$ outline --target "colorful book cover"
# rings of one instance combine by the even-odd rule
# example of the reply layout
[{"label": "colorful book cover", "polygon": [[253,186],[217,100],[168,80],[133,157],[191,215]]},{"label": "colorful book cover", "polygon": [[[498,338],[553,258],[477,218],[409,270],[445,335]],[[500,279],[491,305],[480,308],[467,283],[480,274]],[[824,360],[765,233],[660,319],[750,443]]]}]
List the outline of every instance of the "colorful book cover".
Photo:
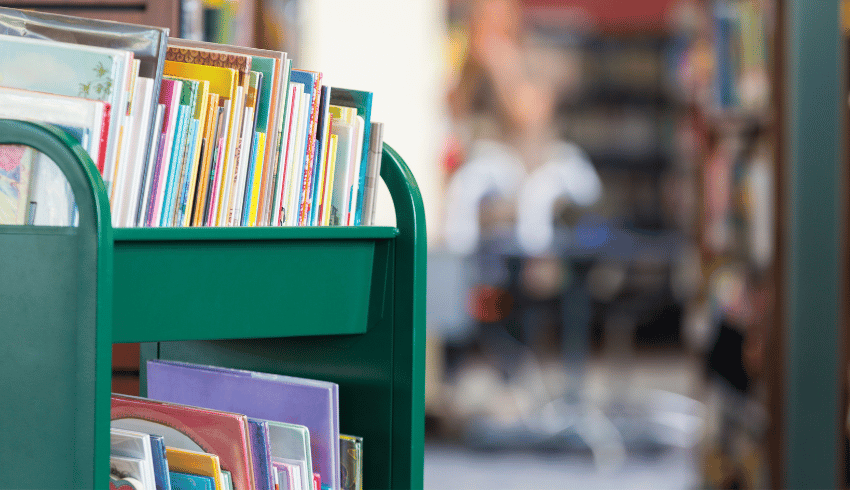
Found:
[{"label": "colorful book cover", "polygon": [[322,207],[322,211],[321,226],[329,226],[333,195],[333,176],[335,175],[335,171],[337,156],[338,140],[338,136],[332,133],[330,136],[329,159],[327,173],[325,181],[324,200]]},{"label": "colorful book cover", "polygon": [[[253,469],[250,457],[250,445],[248,437],[247,419],[244,415],[216,410],[186,406],[153,400],[114,394],[112,398],[111,413],[112,426],[138,431],[158,434],[164,436],[167,447],[171,448],[205,452],[218,456],[222,468],[233,473],[235,490],[254,490]],[[169,454],[169,468],[173,468]]]},{"label": "colorful book cover", "polygon": [[299,177],[301,185],[297,224],[304,225],[307,217],[309,203],[312,198],[312,181],[314,169],[317,130],[319,115],[319,109],[321,101],[321,87],[322,73],[300,70],[292,70],[291,81],[305,84],[305,92],[311,96],[312,102],[307,130],[306,154],[304,162],[303,174]]},{"label": "colorful book cover", "polygon": [[[306,92],[301,94],[299,111],[296,115],[295,138],[291,164],[287,170],[288,176],[283,183],[287,186],[287,203],[284,211],[287,226],[299,226],[299,213],[302,196],[304,170],[306,166],[307,144],[309,140],[310,114],[312,103],[312,96]],[[298,84],[299,88],[303,88],[303,84]]]},{"label": "colorful book cover", "polygon": [[193,123],[196,112],[197,94],[199,87],[199,81],[186,79],[182,81],[182,89],[180,93],[178,118],[179,124],[178,129],[174,136],[172,164],[170,168],[165,194],[166,198],[166,204],[162,219],[162,226],[173,226],[177,225],[175,220],[178,206],[184,186],[184,180],[187,175],[186,167],[190,165],[189,160],[195,149],[193,129],[197,129]]},{"label": "colorful book cover", "polygon": [[246,76],[252,69],[252,60],[250,56],[243,55],[211,49],[180,47],[171,45],[167,47],[166,60],[170,61],[194,64],[215,67],[228,68],[237,70],[242,76]]},{"label": "colorful book cover", "polygon": [[[288,90],[289,74],[291,63],[286,53],[282,52],[248,47],[227,45],[184,39],[170,39],[170,45],[179,48],[194,48],[246,55],[251,57],[251,70],[263,73],[265,81],[264,85],[268,88],[270,95],[268,103],[270,119],[266,125],[263,120],[263,112],[258,115],[258,131],[266,134],[265,158],[263,163],[264,173],[261,182],[267,183],[266,169],[274,169],[277,165],[280,137],[280,128],[283,123],[283,117],[286,107],[276,110],[283,100]],[[260,205],[268,207],[268,197],[265,193],[270,191],[273,187],[267,189],[268,185],[264,185],[261,189]],[[266,103],[266,96],[261,96],[258,106],[259,110],[265,111]],[[257,224],[268,225],[268,216],[258,216]],[[269,61],[272,61],[273,71],[268,73]]]},{"label": "colorful book cover", "polygon": [[148,374],[147,385],[149,397],[172,402],[242,413],[250,417],[305,426],[309,430],[313,471],[318,471],[325,482],[333,488],[339,488],[339,400],[337,384],[323,381],[170,361],[152,360],[147,363]]},{"label": "colorful book cover", "polygon": [[212,477],[183,473],[175,471],[170,471],[171,481],[171,490],[216,490],[214,480]]},{"label": "colorful book cover", "polygon": [[362,214],[367,166],[365,163],[368,159],[368,154],[371,131],[371,114],[373,95],[371,92],[340,88],[335,87],[331,89],[331,104],[346,107],[352,107],[356,109],[359,116],[363,118],[364,126],[363,142],[360,157],[360,162],[357,175],[358,183],[358,189],[356,200],[352,206],[355,212],[353,220],[353,224],[358,225],[362,224]]},{"label": "colorful book cover", "polygon": [[146,488],[153,488],[155,485],[155,473],[153,462],[152,448],[149,434],[112,427],[110,430],[110,455],[130,458],[134,458],[139,460],[138,468],[140,472],[139,475],[131,475],[140,480]]},{"label": "colorful book cover", "polygon": [[362,461],[363,439],[361,437],[340,434],[341,482],[341,490],[362,490]]},{"label": "colorful book cover", "polygon": [[165,444],[163,436],[155,435],[150,435],[151,449],[153,460],[153,464],[156,490],[168,490],[172,488],[171,485]]},{"label": "colorful book cover", "polygon": [[170,471],[207,477],[212,479],[216,490],[224,488],[224,482],[222,476],[222,469],[220,459],[217,455],[203,452],[171,447],[166,446],[166,456]]},{"label": "colorful book cover", "polygon": [[257,137],[255,140],[254,151],[256,155],[256,161],[259,168],[255,169],[255,174],[252,179],[252,187],[250,193],[250,200],[245,208],[246,214],[243,221],[247,226],[257,226],[257,219],[259,208],[259,199],[262,186],[262,176],[264,172],[264,168],[266,141],[266,135],[263,133],[257,133]]},{"label": "colorful book cover", "polygon": [[149,204],[149,210],[146,222],[148,227],[160,226],[166,189],[166,183],[173,156],[173,147],[178,126],[179,99],[182,92],[183,81],[169,79],[163,79],[158,103],[165,105],[165,114],[163,122],[162,141],[154,171]]},{"label": "colorful book cover", "polygon": [[231,201],[231,211],[230,225],[235,226],[246,226],[247,224],[244,220],[247,213],[246,206],[250,206],[250,192],[253,188],[253,178],[256,165],[256,142],[257,104],[264,80],[262,73],[252,71],[249,75],[248,90],[246,96],[246,104],[244,112],[242,136],[239,143],[240,163],[239,171],[234,180],[235,185]]},{"label": "colorful book cover", "polygon": [[230,112],[231,101],[226,100],[220,109],[218,125],[219,131],[214,140],[215,148],[210,173],[209,180],[207,184],[208,190],[205,205],[205,226],[216,226],[216,214],[217,210],[216,205],[219,199],[219,195],[221,191],[222,172],[226,155],[227,141],[227,134],[229,130],[228,123],[230,119]]},{"label": "colorful book cover", "polygon": [[159,227],[166,227],[171,226],[173,213],[174,195],[177,185],[177,180],[181,163],[185,149],[185,141],[188,135],[190,113],[190,109],[187,105],[179,104],[176,120],[177,124],[175,130],[171,147],[171,155],[169,159],[169,164],[166,170],[166,179],[164,183],[163,202],[161,206],[161,213],[159,217]]},{"label": "colorful book cover", "polygon": [[285,225],[287,217],[285,212],[288,202],[289,182],[291,178],[296,142],[298,112],[295,108],[301,106],[299,84],[291,84],[287,106],[293,109],[287,111],[283,134],[285,139],[280,157],[280,161],[276,170],[273,206],[273,212],[269,222],[274,226]]},{"label": "colorful book cover", "polygon": [[31,148],[25,146],[11,145],[0,145],[0,224],[11,225],[22,225],[27,223],[28,202],[31,176],[36,152]]},{"label": "colorful book cover", "polygon": [[311,185],[310,196],[304,221],[304,225],[317,226],[318,224],[319,209],[322,201],[323,180],[325,176],[327,161],[328,138],[329,138],[332,119],[329,112],[330,88],[326,86],[322,86],[319,113],[319,119],[317,124],[316,147],[317,147]]},{"label": "colorful book cover", "polygon": [[259,218],[262,224],[278,226],[282,223],[279,219],[281,206],[281,195],[280,190],[284,183],[280,182],[284,174],[282,167],[286,165],[287,142],[289,133],[287,121],[291,121],[293,110],[292,98],[290,97],[292,86],[290,82],[292,66],[292,59],[286,59],[281,72],[281,94],[283,106],[278,115],[277,136],[271,135],[276,139],[272,143],[273,154],[270,159],[272,167],[268,170],[272,178],[268,179],[265,183],[267,187],[262,205],[264,214]]},{"label": "colorful book cover", "polygon": [[302,425],[272,421],[268,421],[270,454],[273,461],[281,461],[296,462],[303,470],[301,474],[303,479],[301,483],[301,487],[309,487],[310,483],[309,477],[315,469],[312,459],[309,429]]},{"label": "colorful book cover", "polygon": [[264,420],[258,419],[248,418],[249,435],[251,443],[252,459],[257,490],[275,490],[274,479],[272,473],[272,460],[269,437],[269,422]]},{"label": "colorful book cover", "polygon": [[[114,108],[126,108],[129,77],[129,65],[133,59],[131,52],[28,38],[0,35],[0,86],[23,89],[108,102]],[[106,157],[103,174],[108,190],[112,182],[106,178],[112,175],[117,153],[117,142],[123,117],[111,117],[110,122],[110,137],[107,142]],[[115,110],[116,115],[122,111]]]},{"label": "colorful book cover", "polygon": [[138,200],[134,202],[134,209],[131,209],[131,216],[135,217],[135,226],[140,227],[146,226],[146,222],[149,208],[150,196],[155,168],[160,155],[161,147],[163,140],[162,133],[164,124],[165,110],[165,104],[157,104],[157,109],[154,117],[155,121],[155,130],[153,134],[157,136],[150,143],[151,148],[141,176],[142,186],[140,189]]},{"label": "colorful book cover", "polygon": [[92,136],[88,142],[80,142],[98,168],[102,173],[104,164],[106,143],[109,132],[110,109],[107,102],[31,91],[0,86],[0,118],[17,119],[63,126],[77,127],[88,131]]},{"label": "colorful book cover", "polygon": [[356,156],[355,137],[355,125],[346,123],[342,120],[335,120],[331,132],[338,137],[337,152],[333,179],[329,223],[332,226],[346,225],[347,210],[349,206],[349,195],[347,184],[347,179]]},{"label": "colorful book cover", "polygon": [[207,121],[205,125],[205,132],[204,147],[201,158],[201,167],[199,171],[197,187],[195,196],[194,209],[192,221],[192,226],[203,226],[205,223],[205,212],[204,214],[207,193],[209,188],[208,183],[213,164],[216,145],[216,139],[219,129],[218,120],[219,122],[221,109],[219,106],[218,94],[210,93],[207,105]]},{"label": "colorful book cover", "polygon": [[[19,10],[0,7],[0,34],[65,42],[76,44],[131,51],[134,59],[139,60],[138,76],[153,80],[153,94],[159,94],[169,29],[165,28],[97,20],[44,12]],[[152,117],[148,126],[138,131],[145,133],[146,141],[155,141],[156,133]],[[155,148],[151,145],[144,145],[141,161],[146,162]],[[146,109],[151,115],[156,112],[157,100],[155,96]]]}]

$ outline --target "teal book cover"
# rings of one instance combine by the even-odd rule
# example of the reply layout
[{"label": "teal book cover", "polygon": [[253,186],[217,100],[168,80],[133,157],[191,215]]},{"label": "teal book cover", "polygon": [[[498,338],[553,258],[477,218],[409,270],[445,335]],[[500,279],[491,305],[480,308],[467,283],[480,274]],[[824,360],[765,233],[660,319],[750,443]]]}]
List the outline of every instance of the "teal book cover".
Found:
[{"label": "teal book cover", "polygon": [[362,222],[362,212],[367,171],[367,167],[366,163],[368,159],[369,143],[371,135],[371,113],[373,94],[374,93],[370,92],[334,87],[331,90],[330,101],[331,105],[356,108],[358,116],[364,118],[364,133],[358,179],[359,183],[354,210],[355,212],[354,225],[360,225]]},{"label": "teal book cover", "polygon": [[191,119],[190,124],[189,137],[187,143],[187,155],[183,169],[183,174],[181,178],[182,183],[178,201],[179,205],[176,211],[174,226],[179,226],[184,220],[187,209],[188,204],[189,187],[191,184],[191,173],[193,166],[192,162],[198,158],[198,149],[197,140],[200,136],[200,121],[196,119]]},{"label": "teal book cover", "polygon": [[166,227],[171,225],[171,219],[173,211],[175,181],[177,180],[178,172],[185,147],[185,136],[188,132],[188,128],[190,117],[189,107],[181,104],[178,109],[177,118],[177,127],[171,149],[171,156],[165,184],[161,215],[160,216],[160,227]]},{"label": "teal book cover", "polygon": [[177,472],[170,472],[171,490],[215,490],[213,479],[210,477]]},{"label": "teal book cover", "polygon": [[185,168],[191,165],[191,158],[194,154],[195,147],[189,142],[193,138],[192,131],[194,118],[193,117],[196,112],[197,94],[199,87],[199,81],[184,79],[178,79],[183,82],[179,103],[181,108],[185,106],[185,114],[181,116],[182,130],[175,133],[173,150],[177,150],[175,161],[177,165],[168,170],[173,171],[174,179],[169,178],[166,193],[168,204],[164,226],[174,226],[178,207],[183,189],[183,178],[186,173]]}]

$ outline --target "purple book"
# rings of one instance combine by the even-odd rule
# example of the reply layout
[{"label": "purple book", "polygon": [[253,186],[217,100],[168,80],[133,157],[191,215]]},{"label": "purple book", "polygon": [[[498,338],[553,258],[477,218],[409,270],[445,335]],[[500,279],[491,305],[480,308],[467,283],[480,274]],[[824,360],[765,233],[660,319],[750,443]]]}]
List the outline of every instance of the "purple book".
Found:
[{"label": "purple book", "polygon": [[269,432],[268,421],[250,418],[248,418],[248,425],[255,481],[257,490],[275,490],[270,449],[269,444]]},{"label": "purple book", "polygon": [[251,418],[270,420],[306,426],[310,434],[311,455],[314,471],[318,471],[324,483],[333,490],[340,489],[338,385],[330,382],[248,371],[162,360],[149,360],[147,366],[147,395],[152,399],[244,414]]}]

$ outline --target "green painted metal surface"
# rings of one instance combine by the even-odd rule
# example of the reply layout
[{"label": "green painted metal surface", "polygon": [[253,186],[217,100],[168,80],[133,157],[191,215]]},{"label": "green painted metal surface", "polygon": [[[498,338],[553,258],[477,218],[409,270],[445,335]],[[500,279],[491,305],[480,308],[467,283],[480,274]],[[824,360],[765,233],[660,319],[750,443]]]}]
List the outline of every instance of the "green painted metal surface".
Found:
[{"label": "green painted metal surface", "polygon": [[787,237],[785,283],[788,301],[786,312],[787,340],[785,439],[785,488],[838,488],[837,464],[839,427],[838,401],[839,291],[839,231],[841,169],[842,141],[846,138],[841,122],[844,103],[841,94],[841,67],[846,61],[841,38],[839,0],[800,1],[787,2],[787,39],[785,56],[788,104],[786,141],[787,146],[790,220],[786,229]]},{"label": "green painted metal surface", "polygon": [[3,442],[0,446],[0,489],[92,489],[97,480],[105,481],[108,470],[109,438],[109,401],[111,366],[111,293],[112,241],[109,212],[105,189],[96,169],[84,151],[62,132],[43,126],[18,121],[0,120],[0,144],[23,144],[34,148],[50,157],[67,177],[79,209],[78,227],[0,226],[0,325],[4,341],[0,346],[0,390],[3,394]]},{"label": "green painted metal surface", "polygon": [[[371,227],[352,228],[199,230],[212,235],[203,238],[191,230],[121,230],[116,233],[116,338],[151,338],[169,334],[130,331],[153,328],[137,323],[132,329],[118,324],[133,316],[119,310],[127,306],[134,291],[154,286],[157,281],[121,278],[130,271],[130,257],[142,244],[146,254],[228,256],[251,272],[243,274],[235,268],[217,272],[223,277],[239,276],[240,284],[255,296],[263,296],[265,287],[277,295],[276,307],[255,320],[245,321],[256,301],[233,299],[221,315],[235,315],[224,324],[207,318],[204,322],[216,325],[205,332],[201,326],[187,326],[181,321],[168,323],[173,338],[198,339],[248,337],[266,338],[164,342],[142,345],[142,361],[155,357],[328,380],[339,384],[341,432],[364,436],[364,487],[371,489],[414,489],[423,487],[424,443],[424,365],[425,331],[424,319],[426,242],[423,205],[415,180],[401,158],[390,147],[385,147],[381,173],[393,197],[399,229]],[[284,268],[295,280],[281,280],[283,272],[268,273],[271,267]],[[325,292],[325,301],[317,304],[301,295],[316,295]],[[189,267],[176,265],[181,275],[200,274]],[[203,273],[203,283],[216,280],[213,274]],[[253,256],[252,260],[237,259],[244,254]],[[341,281],[342,289],[333,289],[336,281]],[[142,390],[145,385],[142,365]]]},{"label": "green painted metal surface", "polygon": [[203,339],[251,338],[362,333],[367,331],[373,263],[383,259],[376,255],[376,243],[389,240],[395,229],[377,229],[373,239],[359,229],[339,229],[310,233],[291,228],[228,230],[179,229],[123,230],[117,233],[115,245],[115,295],[114,342],[140,342]]}]

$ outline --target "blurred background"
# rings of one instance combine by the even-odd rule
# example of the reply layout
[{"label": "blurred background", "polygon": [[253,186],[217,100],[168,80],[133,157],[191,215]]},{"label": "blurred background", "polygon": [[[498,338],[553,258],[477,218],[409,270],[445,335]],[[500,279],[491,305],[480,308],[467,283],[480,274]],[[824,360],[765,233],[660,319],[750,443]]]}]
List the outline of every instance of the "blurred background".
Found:
[{"label": "blurred background", "polygon": [[[295,67],[322,72],[327,85],[374,91],[373,120],[385,122],[385,140],[402,154],[418,180],[425,202],[429,243],[428,271],[425,487],[429,489],[598,488],[768,488],[779,482],[781,453],[776,437],[781,362],[765,362],[777,349],[777,255],[780,202],[778,88],[781,4],[778,0],[378,0],[181,0],[155,0],[171,9],[158,23],[173,22],[182,37],[288,51]],[[115,392],[137,391],[133,346],[116,346]],[[378,198],[378,224],[394,224],[391,200],[384,187]]]}]

